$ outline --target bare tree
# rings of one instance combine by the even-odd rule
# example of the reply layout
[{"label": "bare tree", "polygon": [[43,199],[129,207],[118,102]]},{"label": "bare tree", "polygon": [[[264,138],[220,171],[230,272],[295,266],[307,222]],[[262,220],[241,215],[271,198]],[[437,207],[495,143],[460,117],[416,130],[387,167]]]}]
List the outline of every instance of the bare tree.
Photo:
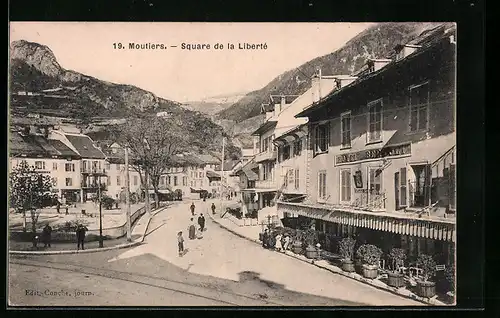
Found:
[{"label": "bare tree", "polygon": [[146,115],[141,116],[137,115],[129,118],[125,124],[118,127],[119,140],[122,144],[130,149],[131,163],[132,167],[139,173],[142,185],[145,191],[146,207],[147,213],[150,213],[149,195],[149,187],[152,186],[155,193],[155,202],[157,207],[159,204],[159,185],[160,177],[171,164],[171,157],[183,148],[188,139],[183,134],[181,123],[172,118],[165,118],[156,116]]}]

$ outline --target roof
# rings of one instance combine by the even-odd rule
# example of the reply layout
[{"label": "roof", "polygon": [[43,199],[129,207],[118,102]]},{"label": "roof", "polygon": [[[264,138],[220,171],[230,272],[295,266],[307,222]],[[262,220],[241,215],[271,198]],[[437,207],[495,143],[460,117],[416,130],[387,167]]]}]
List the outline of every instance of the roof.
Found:
[{"label": "roof", "polygon": [[201,160],[205,162],[207,164],[215,164],[220,163],[220,160],[209,154],[197,154],[196,156]]},{"label": "roof", "polygon": [[95,147],[93,141],[88,136],[82,135],[72,135],[66,134],[65,136],[83,158],[101,159],[105,159],[106,157],[102,151]]},{"label": "roof", "polygon": [[[224,161],[223,170],[224,171],[231,171],[234,167],[239,161],[237,160],[231,160],[229,159]],[[220,170],[220,161],[219,163],[216,167],[216,170]]]},{"label": "roof", "polygon": [[[429,53],[432,49],[436,47],[436,37],[433,37],[432,41],[427,42],[426,45],[419,49],[414,53],[400,60],[389,63],[387,66],[376,71],[370,73],[365,76],[361,77],[354,81],[352,83],[341,88],[333,91],[327,95],[318,102],[307,108],[298,113],[295,117],[307,117],[313,113],[313,112],[326,106],[328,101],[332,100],[345,92],[353,87],[357,87],[358,85],[378,76],[382,73],[397,69],[403,65],[407,65],[407,63],[414,61],[418,58],[424,56],[424,54]],[[448,37],[442,36],[438,40],[440,41]]]},{"label": "roof", "polygon": [[68,147],[61,141],[48,139],[44,136],[38,135],[24,135],[17,133],[11,133],[9,137],[10,142],[9,149],[10,153],[16,155],[21,155],[42,157],[49,158],[57,156],[60,157],[72,157],[76,158],[80,157],[79,155]]},{"label": "roof", "polygon": [[263,133],[276,127],[277,123],[277,121],[266,121],[265,123],[261,125],[258,129],[253,132],[252,135],[259,135]]},{"label": "roof", "polygon": [[207,171],[206,172],[206,176],[209,178],[219,178],[220,180],[221,176],[215,172],[209,170]]},{"label": "roof", "polygon": [[10,120],[10,124],[13,125],[26,126],[30,125],[37,126],[53,126],[58,124],[59,123],[55,120],[51,118],[41,117],[37,118],[29,117],[12,117]]}]

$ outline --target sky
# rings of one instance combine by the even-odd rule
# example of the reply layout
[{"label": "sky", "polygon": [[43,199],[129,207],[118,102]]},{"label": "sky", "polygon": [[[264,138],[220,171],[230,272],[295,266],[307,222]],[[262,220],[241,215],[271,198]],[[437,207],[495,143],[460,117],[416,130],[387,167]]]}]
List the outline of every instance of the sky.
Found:
[{"label": "sky", "polygon": [[[158,96],[181,102],[194,101],[209,97],[251,91],[262,88],[278,75],[296,67],[316,57],[330,53],[340,48],[353,37],[371,25],[367,23],[150,23],[84,22],[10,22],[10,41],[24,40],[45,45],[50,48],[63,68],[72,70],[110,82],[134,85],[152,92]],[[129,49],[129,43],[143,44],[148,43],[163,44],[167,49],[145,49],[133,50]],[[196,50],[181,49],[182,44],[210,44],[210,49]],[[256,44],[266,44],[267,49],[241,50],[238,45],[245,43]],[[216,43],[223,44],[223,49],[214,49]],[[228,43],[233,43],[234,49],[228,49]],[[118,43],[122,44],[125,48],[117,49]]]}]

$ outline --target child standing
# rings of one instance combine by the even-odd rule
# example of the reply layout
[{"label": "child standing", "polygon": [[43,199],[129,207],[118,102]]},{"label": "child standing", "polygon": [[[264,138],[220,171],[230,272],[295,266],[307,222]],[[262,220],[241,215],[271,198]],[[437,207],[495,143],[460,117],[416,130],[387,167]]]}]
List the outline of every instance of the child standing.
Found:
[{"label": "child standing", "polygon": [[179,232],[177,237],[178,241],[178,246],[179,256],[182,256],[184,251],[184,247],[183,242],[184,244],[184,238],[182,236],[182,231]]}]

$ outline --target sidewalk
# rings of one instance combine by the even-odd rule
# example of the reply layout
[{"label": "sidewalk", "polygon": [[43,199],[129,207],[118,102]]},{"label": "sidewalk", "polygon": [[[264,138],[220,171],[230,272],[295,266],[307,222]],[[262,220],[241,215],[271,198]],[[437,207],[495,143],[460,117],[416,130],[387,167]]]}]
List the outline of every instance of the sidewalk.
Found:
[{"label": "sidewalk", "polygon": [[[329,271],[355,280],[392,293],[397,295],[415,300],[427,304],[438,306],[445,306],[449,305],[435,298],[437,297],[429,298],[431,299],[418,296],[405,288],[400,288],[398,289],[387,285],[383,282],[377,279],[367,279],[356,273],[349,273],[345,272],[340,268],[331,264],[325,260],[321,260],[317,261],[309,259],[302,255],[295,254],[290,251],[286,251],[284,254],[291,257]],[[234,234],[240,237],[248,240],[260,245],[262,244],[259,238],[259,234],[261,231],[261,226],[239,226],[225,218],[220,218],[220,213],[212,214],[213,213],[208,213],[211,219],[221,227]]]},{"label": "sidewalk", "polygon": [[154,211],[151,211],[151,217],[144,213],[137,221],[133,227],[131,237],[133,242],[128,242],[126,236],[121,238],[108,240],[104,240],[103,248],[98,247],[99,243],[98,241],[86,242],[85,244],[86,250],[76,250],[76,243],[60,243],[52,244],[51,249],[41,247],[38,251],[15,250],[16,244],[9,242],[9,254],[16,255],[45,255],[64,254],[87,253],[97,252],[132,247],[141,244],[142,244],[152,218],[153,217],[165,209],[170,207],[173,205],[166,205]]}]

